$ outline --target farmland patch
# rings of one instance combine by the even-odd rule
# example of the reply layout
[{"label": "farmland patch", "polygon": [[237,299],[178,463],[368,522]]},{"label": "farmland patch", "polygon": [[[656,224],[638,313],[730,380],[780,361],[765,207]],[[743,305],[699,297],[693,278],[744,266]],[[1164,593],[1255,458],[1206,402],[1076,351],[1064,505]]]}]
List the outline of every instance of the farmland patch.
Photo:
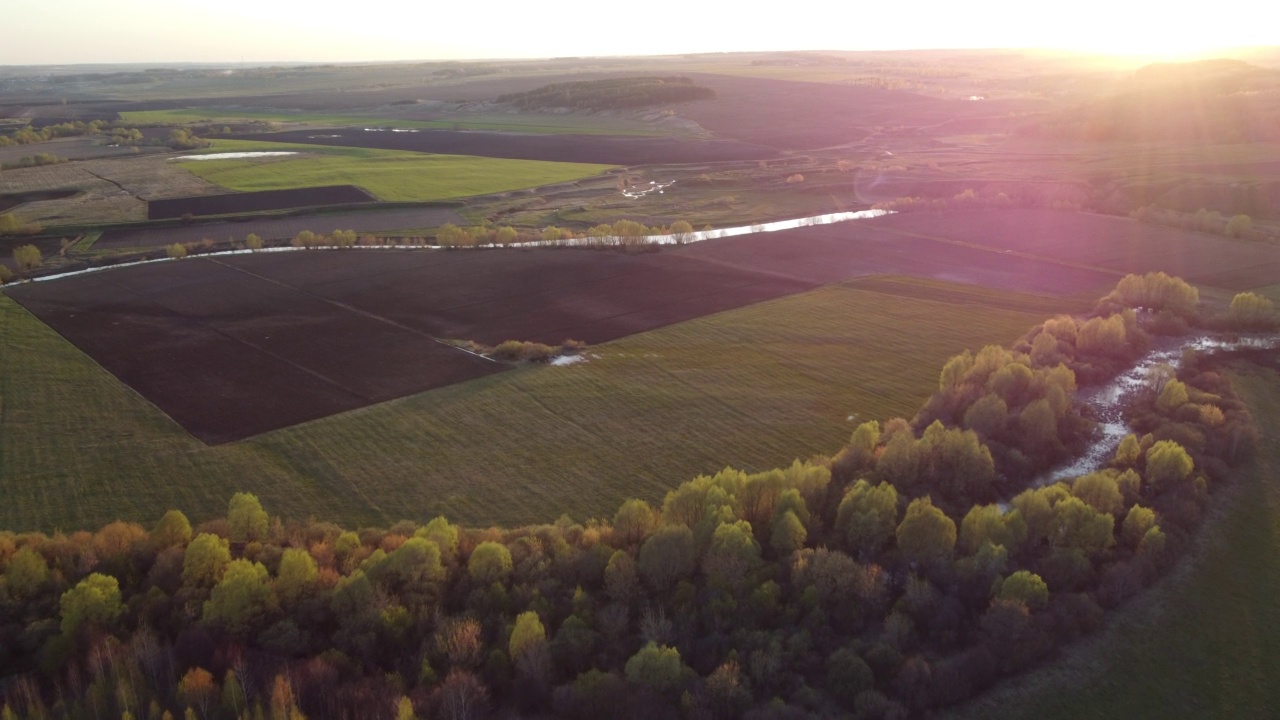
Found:
[{"label": "farmland patch", "polygon": [[148,219],[178,218],[186,215],[199,216],[259,212],[306,207],[372,202],[376,199],[360,188],[350,185],[334,186],[186,197],[154,200],[148,202]]},{"label": "farmland patch", "polygon": [[779,155],[775,149],[738,141],[718,140],[683,140],[661,137],[637,137],[586,135],[543,135],[470,131],[428,130],[412,133],[366,132],[361,129],[337,129],[322,137],[309,130],[227,137],[234,140],[263,140],[275,142],[355,147],[514,159],[621,165],[632,165],[769,159]]},{"label": "farmland patch", "polygon": [[452,209],[441,207],[393,207],[281,216],[253,216],[231,220],[165,227],[109,227],[94,245],[96,249],[147,248],[161,247],[175,243],[192,243],[204,240],[240,242],[251,232],[266,240],[278,240],[292,238],[302,231],[327,232],[338,229],[370,233],[434,228],[449,223],[461,224],[465,221]]}]

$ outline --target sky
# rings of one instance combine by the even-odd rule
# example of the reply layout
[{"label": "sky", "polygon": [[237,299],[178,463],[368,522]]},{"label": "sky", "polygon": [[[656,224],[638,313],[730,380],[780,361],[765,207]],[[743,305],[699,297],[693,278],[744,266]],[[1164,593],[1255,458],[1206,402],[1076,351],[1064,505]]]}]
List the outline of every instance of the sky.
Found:
[{"label": "sky", "polygon": [[487,2],[371,0],[347,3],[287,0],[127,0],[121,4],[94,0],[4,0],[6,31],[0,39],[0,65],[107,63],[244,62],[332,62],[666,54],[768,50],[869,50],[955,48],[1039,48],[1174,58],[1204,55],[1223,47],[1280,45],[1280,3],[1266,0],[1181,1],[1075,0],[1071,2],[891,0],[870,3],[847,0],[728,3],[694,0],[491,0]]}]

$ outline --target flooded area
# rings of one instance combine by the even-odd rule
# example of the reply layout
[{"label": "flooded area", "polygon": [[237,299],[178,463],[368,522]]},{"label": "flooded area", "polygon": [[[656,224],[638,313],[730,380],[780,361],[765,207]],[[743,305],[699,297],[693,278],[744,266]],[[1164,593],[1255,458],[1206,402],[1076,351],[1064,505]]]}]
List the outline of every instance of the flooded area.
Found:
[{"label": "flooded area", "polygon": [[1132,431],[1123,418],[1123,411],[1133,394],[1143,389],[1160,366],[1166,366],[1175,371],[1179,369],[1184,352],[1189,348],[1205,354],[1243,349],[1273,349],[1280,346],[1280,338],[1272,335],[1218,335],[1202,334],[1193,337],[1165,339],[1145,355],[1131,368],[1106,384],[1095,388],[1082,388],[1078,396],[1079,402],[1092,410],[1099,424],[1098,436],[1092,445],[1078,458],[1038,478],[1034,484],[1039,486],[1084,475],[1103,468],[1113,456],[1121,440]]},{"label": "flooded area", "polygon": [[285,156],[299,155],[297,151],[254,151],[252,152],[231,152],[181,156],[173,159],[175,161],[198,160],[219,160]]}]

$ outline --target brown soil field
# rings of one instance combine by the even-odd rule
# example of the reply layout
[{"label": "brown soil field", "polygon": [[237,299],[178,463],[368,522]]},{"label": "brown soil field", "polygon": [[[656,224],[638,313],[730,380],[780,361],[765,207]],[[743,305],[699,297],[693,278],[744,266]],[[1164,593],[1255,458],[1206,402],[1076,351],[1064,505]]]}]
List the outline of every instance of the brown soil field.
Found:
[{"label": "brown soil field", "polygon": [[207,181],[182,168],[180,164],[172,163],[169,156],[134,158],[103,159],[82,163],[85,169],[106,180],[115,184],[141,200],[148,201],[155,199],[224,193],[225,189]]},{"label": "brown soil field", "polygon": [[679,140],[671,138],[552,134],[547,135],[445,130],[423,130],[416,132],[368,132],[360,128],[327,130],[318,135],[315,130],[224,136],[234,140],[250,140],[368,148],[516,159],[626,165],[711,162],[768,159],[779,156],[775,149],[732,140]]},{"label": "brown soil field", "polygon": [[1036,109],[1039,104],[1024,100],[943,100],[899,90],[888,90],[867,86],[851,86],[694,73],[689,75],[696,83],[714,89],[717,99],[679,105],[676,112],[722,137],[789,150],[811,149],[849,144],[865,138],[875,128],[906,128],[918,130],[964,120],[969,132],[980,119],[988,119],[992,128],[1011,127],[1010,114]]},{"label": "brown soil field", "polygon": [[6,212],[25,203],[58,200],[74,197],[78,192],[74,190],[47,190],[22,193],[15,193],[0,195],[0,213]]},{"label": "brown soil field", "polygon": [[340,185],[308,188],[263,191],[210,195],[153,200],[148,202],[148,218],[153,220],[179,218],[186,214],[201,216],[259,212],[299,208],[374,202],[377,200],[360,188],[350,185]]},{"label": "brown soil field", "polygon": [[639,255],[581,249],[533,249],[426,251],[369,250],[262,253],[152,264],[15,287],[8,292],[18,301],[197,436],[209,443],[223,442],[498,371],[503,367],[433,342],[431,338],[476,340],[491,345],[511,338],[556,343],[570,337],[595,344],[709,314],[807,290],[828,282],[881,273],[906,274],[1046,293],[1076,294],[1101,291],[1115,282],[1115,274],[1066,267],[1000,252],[904,236],[851,223],[719,240]]},{"label": "brown soil field", "polygon": [[404,395],[500,371],[505,367],[438,343],[420,333],[308,295],[207,259],[157,264],[13,288],[9,293],[127,384],[131,385],[195,436],[213,445]]},{"label": "brown soil field", "polygon": [[192,196],[225,192],[226,191],[167,161],[166,156],[155,154],[139,156],[102,158],[37,167],[7,170],[0,174],[0,195],[35,192],[76,191],[71,196],[28,203],[17,212],[24,221],[38,221],[47,226],[101,224],[146,220],[146,201],[159,198]]},{"label": "brown soil field", "polygon": [[0,163],[13,163],[25,157],[43,153],[53,154],[60,158],[71,160],[77,160],[116,157],[131,157],[135,155],[170,152],[169,148],[155,147],[139,147],[136,152],[133,147],[122,146],[112,147],[98,144],[94,139],[86,137],[72,137],[56,139],[36,144],[0,147]]},{"label": "brown soil field", "polygon": [[241,241],[252,232],[267,240],[289,239],[306,229],[317,233],[351,229],[360,232],[379,232],[438,227],[447,223],[464,224],[464,220],[452,209],[440,207],[414,207],[364,210],[262,217],[248,217],[232,220],[165,227],[119,227],[106,229],[93,247],[99,249],[139,248],[160,247],[171,244],[197,242],[208,239],[220,242],[228,240]]},{"label": "brown soil field", "polygon": [[1280,282],[1280,254],[1274,246],[1231,239],[1215,235],[1144,223],[1122,217],[1036,210],[989,210],[939,213],[905,213],[878,218],[858,226],[902,234],[903,239],[936,238],[1126,273],[1140,273],[1158,270],[1182,277],[1192,283],[1235,290],[1243,290]]},{"label": "brown soil field", "polygon": [[0,173],[0,194],[15,194],[33,192],[76,191],[73,195],[64,198],[27,203],[15,213],[25,222],[38,221],[47,226],[63,224],[80,224],[106,221],[121,222],[145,219],[145,203],[121,187],[88,170],[96,161],[87,161],[11,170]]}]

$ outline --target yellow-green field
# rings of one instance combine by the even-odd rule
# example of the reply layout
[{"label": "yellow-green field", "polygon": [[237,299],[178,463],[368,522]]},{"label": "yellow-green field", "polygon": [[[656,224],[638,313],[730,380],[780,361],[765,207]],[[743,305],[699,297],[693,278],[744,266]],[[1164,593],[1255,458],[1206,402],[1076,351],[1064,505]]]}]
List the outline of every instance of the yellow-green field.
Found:
[{"label": "yellow-green field", "polygon": [[0,295],[0,483],[0,526],[13,530],[93,527],[117,518],[150,521],[174,507],[198,519],[221,515],[235,490],[254,491],[271,511],[293,517],[312,516],[351,525],[426,518],[441,512],[467,524],[547,522],[566,512],[579,519],[612,513],[623,499],[634,496],[655,500],[678,483],[729,464],[759,470],[838,448],[858,421],[912,414],[934,388],[945,358],[966,348],[1012,341],[1037,321],[1057,311],[1082,309],[1081,303],[940,283],[872,277],[690,321],[592,348],[589,362],[565,367],[532,366],[350,412],[223,446],[206,447],[15,303]]},{"label": "yellow-green field", "polygon": [[210,182],[235,191],[276,190],[349,184],[359,186],[385,201],[429,201],[481,195],[571,181],[600,174],[612,168],[608,165],[521,160],[356,148],[249,141],[217,140],[207,152],[247,152],[296,151],[304,155],[294,156],[215,160],[191,160],[182,162],[181,167]]}]

